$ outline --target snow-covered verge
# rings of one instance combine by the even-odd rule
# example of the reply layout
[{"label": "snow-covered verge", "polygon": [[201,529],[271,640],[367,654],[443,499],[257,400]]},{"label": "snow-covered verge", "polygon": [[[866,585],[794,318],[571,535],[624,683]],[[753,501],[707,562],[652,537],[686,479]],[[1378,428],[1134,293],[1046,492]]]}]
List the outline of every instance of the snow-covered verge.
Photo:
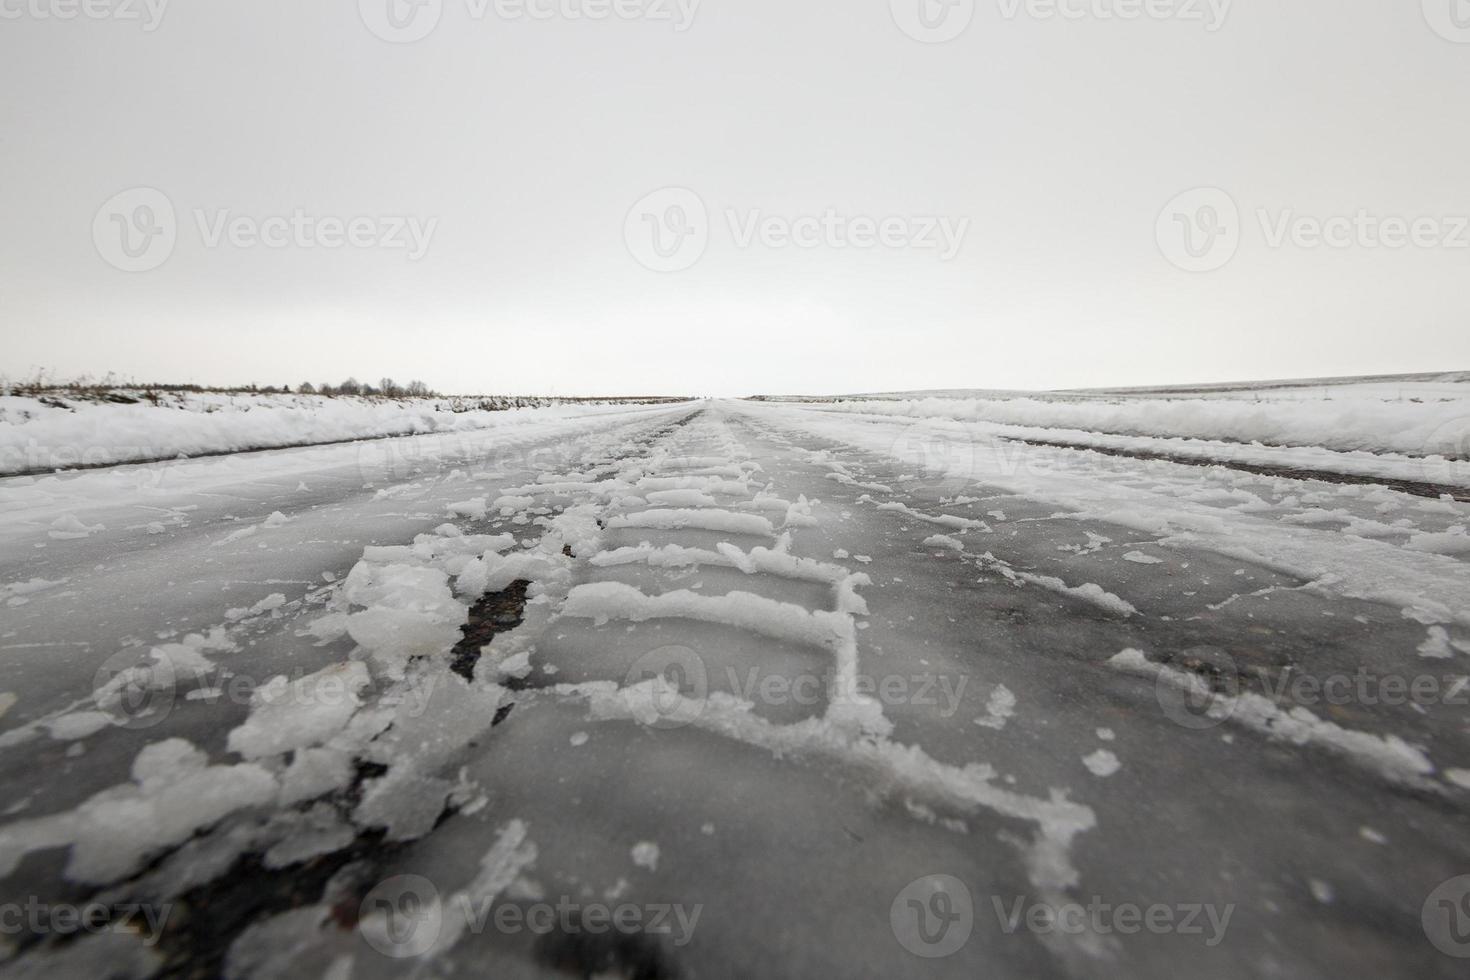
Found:
[{"label": "snow-covered verge", "polygon": [[1470,383],[1420,381],[1197,393],[1186,395],[1001,395],[982,397],[921,397],[881,396],[834,400],[833,408],[842,412],[988,423],[1017,429],[1016,436],[1043,438],[1038,430],[1070,430],[1105,435],[1177,440],[1201,440],[1273,447],[1315,447],[1341,452],[1390,453],[1419,458],[1440,456],[1450,460],[1470,461]]},{"label": "snow-covered verge", "polygon": [[[297,394],[172,392],[156,401],[71,400],[48,396],[0,395],[0,476],[214,454],[408,435],[467,431],[497,424],[508,415],[495,401],[477,399],[429,398],[391,399]],[[573,416],[607,408],[610,403],[552,405],[510,411]]]},{"label": "snow-covered verge", "polygon": [[[1128,459],[1114,469],[1100,468],[1089,454],[1022,445],[1014,454],[992,452],[982,436],[955,449],[964,431],[948,433],[948,445],[936,452],[932,440],[947,438],[927,423],[792,406],[767,405],[749,410],[761,423],[861,449],[915,467],[904,483],[969,491],[980,485],[1052,504],[1073,513],[1159,536],[1161,546],[1210,550],[1285,572],[1330,593],[1398,605],[1407,617],[1431,626],[1452,623],[1470,626],[1470,566],[1460,558],[1470,552],[1463,502],[1419,499],[1379,487],[1340,486],[1338,496],[1326,496],[1304,481],[1278,480],[1265,497],[1262,478],[1221,470],[1217,486],[1200,487],[1197,468]],[[878,492],[892,489],[863,483],[839,471],[832,478]],[[1406,513],[1392,524],[1380,519]]]},{"label": "snow-covered verge", "polygon": [[[488,799],[456,774],[452,762],[500,721],[510,693],[492,677],[476,682],[456,670],[451,653],[477,597],[520,576],[532,581],[530,619],[558,590],[564,594],[574,558],[600,531],[585,507],[558,514],[537,510],[542,536],[521,543],[511,534],[480,534],[448,522],[399,546],[368,547],[346,578],[310,592],[303,603],[321,608],[300,635],[324,646],[341,640],[351,654],[305,675],[273,677],[250,693],[248,717],[229,731],[225,746],[239,761],[218,762],[185,738],[157,737],[138,752],[125,779],[58,813],[9,821],[0,831],[0,878],[9,878],[32,852],[67,848],[66,880],[93,888],[112,886],[98,900],[163,903],[226,872],[242,854],[255,853],[269,872],[342,851],[367,832],[397,843],[425,837],[447,811],[476,812]],[[0,753],[43,738],[77,740],[131,722],[140,704],[145,712],[202,711],[221,701],[224,654],[240,653],[239,632],[285,608],[284,594],[229,615],[230,625],[174,643],[138,649],[134,661],[72,705],[0,735]],[[19,965],[53,975],[149,976],[163,968],[162,960],[141,937],[107,931],[70,946],[60,944]],[[567,457],[607,457],[672,421],[666,409],[602,409],[612,420],[592,419],[566,438]],[[461,519],[484,503],[469,501],[446,508]],[[0,963],[16,953],[0,941]]]},{"label": "snow-covered verge", "polygon": [[1085,430],[1011,425],[982,421],[962,421],[948,417],[918,417],[863,411],[844,413],[841,406],[803,405],[813,413],[850,414],[875,423],[890,423],[905,426],[909,442],[926,446],[934,454],[953,460],[986,453],[1006,467],[1021,465],[1013,449],[1022,442],[1116,454],[1168,459],[1177,462],[1301,474],[1321,474],[1324,478],[1347,477],[1357,481],[1424,485],[1463,499],[1463,489],[1470,489],[1470,462],[1441,456],[1421,457],[1396,453],[1336,450],[1310,446],[1275,446],[1210,439],[1115,435]]}]

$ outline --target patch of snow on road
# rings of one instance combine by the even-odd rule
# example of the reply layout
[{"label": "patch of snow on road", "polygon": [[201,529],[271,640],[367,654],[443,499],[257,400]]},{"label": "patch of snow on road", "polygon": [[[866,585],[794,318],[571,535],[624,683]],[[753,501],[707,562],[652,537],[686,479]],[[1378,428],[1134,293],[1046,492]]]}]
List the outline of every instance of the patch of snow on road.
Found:
[{"label": "patch of snow on road", "polygon": [[652,871],[656,871],[660,857],[660,847],[655,843],[645,841],[637,844],[631,849],[631,855],[634,865]]},{"label": "patch of snow on road", "polygon": [[283,676],[275,677],[252,693],[250,718],[228,735],[228,748],[249,761],[320,744],[343,729],[361,704],[361,692],[372,682],[367,667],[360,661],[332,666],[292,682]]},{"label": "patch of snow on road", "polygon": [[671,509],[647,511],[614,517],[607,522],[610,529],[625,528],[664,530],[694,529],[730,533],[775,537],[775,526],[766,518],[753,514],[743,514],[722,510],[703,510]]},{"label": "patch of snow on road", "polygon": [[1003,730],[1010,719],[1014,717],[1018,699],[1004,684],[997,684],[989,697],[986,708],[986,716],[975,720],[976,725],[998,731]]},{"label": "patch of snow on road", "polygon": [[70,845],[71,851],[65,874],[70,881],[105,885],[135,872],[147,857],[164,848],[184,842],[197,831],[240,809],[273,803],[277,793],[277,780],[266,770],[253,764],[211,766],[203,752],[181,739],[169,739],[143,748],[132,765],[133,782],[100,792],[73,809],[56,815],[13,823],[0,828],[0,879],[13,873],[20,860],[33,851]]},{"label": "patch of snow on road", "polygon": [[1455,650],[1451,643],[1448,631],[1442,626],[1429,627],[1428,638],[1416,649],[1420,656],[1429,659],[1450,659],[1454,657]]},{"label": "patch of snow on road", "polygon": [[1082,759],[1087,769],[1094,775],[1101,778],[1107,778],[1118,772],[1121,768],[1121,763],[1116,755],[1110,751],[1100,749]]},{"label": "patch of snow on road", "polygon": [[14,606],[25,604],[31,595],[64,584],[66,580],[51,580],[38,577],[24,581],[20,581],[0,586],[0,600],[4,600],[7,605]]},{"label": "patch of snow on road", "polygon": [[52,522],[50,526],[49,537],[56,540],[70,540],[86,538],[106,529],[102,524],[87,525],[73,514],[65,514]]},{"label": "patch of snow on road", "polygon": [[479,497],[454,503],[448,504],[447,511],[450,516],[462,517],[477,521],[484,520],[488,512],[487,497]]}]

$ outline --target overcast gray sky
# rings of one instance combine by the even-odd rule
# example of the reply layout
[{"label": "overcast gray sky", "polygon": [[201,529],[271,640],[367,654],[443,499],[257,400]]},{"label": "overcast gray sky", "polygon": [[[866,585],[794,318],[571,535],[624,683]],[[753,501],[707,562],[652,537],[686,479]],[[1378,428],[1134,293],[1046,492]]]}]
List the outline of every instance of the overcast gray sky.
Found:
[{"label": "overcast gray sky", "polygon": [[1470,368],[1470,125],[1470,2],[1422,0],[496,0],[0,0],[0,308],[6,376],[119,372],[143,380],[280,383],[389,375],[463,392],[748,394],[960,387],[1051,388]]}]

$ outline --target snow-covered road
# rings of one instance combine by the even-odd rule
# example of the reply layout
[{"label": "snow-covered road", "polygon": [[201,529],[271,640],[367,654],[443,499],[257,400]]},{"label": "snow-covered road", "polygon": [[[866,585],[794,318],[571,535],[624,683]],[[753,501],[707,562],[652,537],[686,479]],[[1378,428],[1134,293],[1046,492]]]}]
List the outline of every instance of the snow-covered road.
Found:
[{"label": "snow-covered road", "polygon": [[0,971],[22,976],[837,976],[1456,977],[1470,948],[1469,890],[1470,723],[1470,504],[1370,486],[1295,480],[1010,442],[982,424],[741,401],[518,418],[494,430],[92,472],[65,478],[0,481],[0,786],[0,895],[8,902],[104,908],[110,928],[0,932]]}]

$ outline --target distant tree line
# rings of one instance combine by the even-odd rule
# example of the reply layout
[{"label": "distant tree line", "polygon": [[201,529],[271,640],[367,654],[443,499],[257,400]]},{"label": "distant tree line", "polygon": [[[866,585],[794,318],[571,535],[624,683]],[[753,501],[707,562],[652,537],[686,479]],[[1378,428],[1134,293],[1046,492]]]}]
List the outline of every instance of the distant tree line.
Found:
[{"label": "distant tree line", "polygon": [[119,378],[111,373],[100,379],[87,377],[65,380],[51,378],[42,370],[28,380],[13,382],[0,375],[0,394],[34,397],[55,408],[70,408],[65,399],[80,402],[134,404],[144,401],[157,405],[179,403],[186,394],[262,395],[290,394],[401,399],[440,399],[434,410],[458,413],[474,411],[499,411],[565,404],[610,404],[643,405],[671,404],[690,400],[686,397],[650,396],[597,397],[476,395],[446,396],[416,379],[403,385],[386,376],[375,385],[350,377],[338,384],[305,382],[295,387],[263,385],[211,386],[189,383],[174,384],[144,383]]},{"label": "distant tree line", "polygon": [[416,398],[439,397],[439,393],[431,389],[422,381],[414,380],[402,385],[387,377],[381,379],[376,386],[369,383],[360,382],[353,376],[338,384],[323,383],[318,385],[307,382],[300,385],[296,391],[301,394],[318,394],[326,396],[357,396],[399,398],[407,397]]}]

